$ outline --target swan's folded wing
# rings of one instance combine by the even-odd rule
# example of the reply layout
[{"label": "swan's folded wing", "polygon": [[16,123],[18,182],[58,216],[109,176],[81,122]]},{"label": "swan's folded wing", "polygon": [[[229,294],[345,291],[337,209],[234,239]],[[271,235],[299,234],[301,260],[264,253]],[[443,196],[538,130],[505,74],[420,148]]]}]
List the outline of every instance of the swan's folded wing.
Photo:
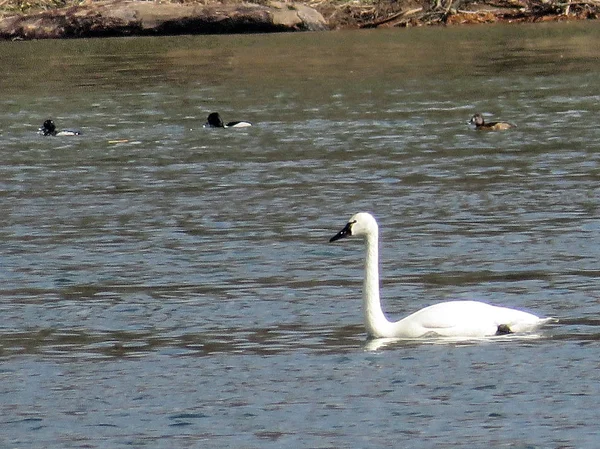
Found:
[{"label": "swan's folded wing", "polygon": [[472,301],[451,301],[433,305],[420,310],[400,321],[405,328],[410,328],[410,333],[416,335],[436,334],[442,336],[471,336],[476,337],[496,335],[500,325],[506,326],[512,331],[511,326],[516,323],[515,319],[522,320],[521,314],[533,317],[532,315],[517,311],[519,315],[509,313],[511,309],[498,310],[499,308],[483,303]]}]

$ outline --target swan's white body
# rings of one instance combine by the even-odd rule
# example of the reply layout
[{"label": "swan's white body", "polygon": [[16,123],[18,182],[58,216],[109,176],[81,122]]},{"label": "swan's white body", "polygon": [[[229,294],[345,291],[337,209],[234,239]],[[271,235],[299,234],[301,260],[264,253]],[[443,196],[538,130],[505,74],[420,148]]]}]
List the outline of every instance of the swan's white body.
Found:
[{"label": "swan's white body", "polygon": [[366,244],[365,276],[363,290],[363,303],[366,329],[369,335],[376,338],[413,338],[439,336],[444,337],[464,337],[471,338],[492,336],[500,334],[529,332],[554,319],[551,318],[540,318],[530,313],[503,307],[499,307],[476,301],[449,301],[426,307],[397,322],[392,322],[387,319],[381,308],[379,292],[378,249],[378,225],[373,216],[367,213],[358,213],[351,218],[346,227],[329,241],[334,241],[347,236],[364,236]]}]

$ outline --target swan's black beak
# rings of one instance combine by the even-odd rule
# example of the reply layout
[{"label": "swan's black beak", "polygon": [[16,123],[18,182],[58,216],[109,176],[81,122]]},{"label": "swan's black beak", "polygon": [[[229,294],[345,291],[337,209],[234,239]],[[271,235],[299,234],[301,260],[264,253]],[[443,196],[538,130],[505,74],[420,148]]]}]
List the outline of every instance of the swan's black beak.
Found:
[{"label": "swan's black beak", "polygon": [[353,222],[348,222],[345,227],[329,240],[329,242],[333,242],[340,239],[347,237],[352,235],[351,228]]}]

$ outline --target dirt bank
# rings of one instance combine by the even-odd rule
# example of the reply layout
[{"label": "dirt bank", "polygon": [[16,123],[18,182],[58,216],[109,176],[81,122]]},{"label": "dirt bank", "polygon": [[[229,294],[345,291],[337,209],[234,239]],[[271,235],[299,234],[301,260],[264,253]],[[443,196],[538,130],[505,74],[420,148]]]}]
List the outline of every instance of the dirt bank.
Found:
[{"label": "dirt bank", "polygon": [[431,25],[447,25],[504,22],[524,22],[596,19],[600,12],[600,0],[577,1],[573,0],[309,0],[294,3],[260,0],[250,3],[237,0],[82,0],[0,0],[0,38],[11,39],[90,37],[138,35],[233,33],[296,31],[353,28],[400,27]]}]

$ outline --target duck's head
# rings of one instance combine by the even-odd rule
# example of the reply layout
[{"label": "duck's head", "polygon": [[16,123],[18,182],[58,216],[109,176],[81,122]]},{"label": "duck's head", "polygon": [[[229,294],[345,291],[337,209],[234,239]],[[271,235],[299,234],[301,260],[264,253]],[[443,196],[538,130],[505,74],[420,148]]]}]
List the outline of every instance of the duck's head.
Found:
[{"label": "duck's head", "polygon": [[476,126],[480,126],[484,125],[484,119],[482,115],[478,113],[477,113],[473,115],[469,122],[471,124]]},{"label": "duck's head", "polygon": [[43,136],[54,135],[56,132],[56,127],[54,123],[51,119],[48,119],[44,121],[42,125],[39,129],[40,134],[45,135]]},{"label": "duck's head", "polygon": [[218,112],[213,112],[208,115],[207,120],[205,126],[210,127],[224,127],[224,124]]}]

